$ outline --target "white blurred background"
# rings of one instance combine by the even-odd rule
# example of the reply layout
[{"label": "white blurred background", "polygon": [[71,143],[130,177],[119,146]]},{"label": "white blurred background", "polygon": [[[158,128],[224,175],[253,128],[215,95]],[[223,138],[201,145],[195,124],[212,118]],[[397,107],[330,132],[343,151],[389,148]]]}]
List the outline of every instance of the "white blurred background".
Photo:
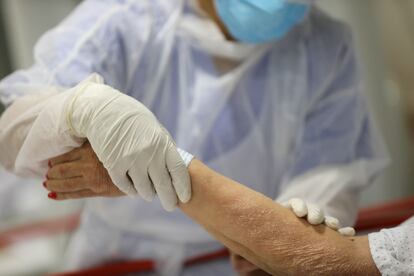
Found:
[{"label": "white blurred background", "polygon": [[[319,0],[319,5],[330,14],[349,23],[354,30],[359,59],[365,84],[365,90],[371,108],[385,140],[393,162],[376,183],[364,192],[361,202],[361,207],[382,202],[414,195],[414,136],[407,126],[411,125],[414,130],[414,41],[414,0]],[[31,66],[33,45],[41,34],[55,25],[73,9],[81,1],[75,0],[0,0],[0,76],[2,77],[12,70]],[[12,195],[9,200],[15,203],[0,202],[0,229],[4,229],[11,225],[40,217],[55,216],[76,210],[79,204],[67,204],[62,207],[44,200],[40,202],[29,198],[19,198],[19,195]],[[10,252],[0,251],[0,275],[40,275],[49,268],[59,265],[59,253],[64,246],[67,237],[59,237],[52,242],[40,245],[32,244],[32,250],[42,250],[45,257],[37,262],[37,268],[26,269],[17,269],[22,251],[27,252],[28,248]],[[7,180],[0,178],[0,193],[7,192],[12,193],[12,186],[19,182],[15,179]],[[34,193],[44,197],[45,193],[41,188],[41,179],[24,184],[32,187]],[[15,204],[23,201],[26,204]],[[58,254],[48,254],[55,251]],[[53,212],[47,211],[53,208]]]}]

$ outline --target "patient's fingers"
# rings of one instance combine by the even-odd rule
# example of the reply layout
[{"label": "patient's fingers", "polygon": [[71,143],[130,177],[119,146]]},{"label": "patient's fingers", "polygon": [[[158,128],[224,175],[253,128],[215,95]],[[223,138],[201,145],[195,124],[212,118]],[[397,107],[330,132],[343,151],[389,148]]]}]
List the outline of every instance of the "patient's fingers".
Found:
[{"label": "patient's fingers", "polygon": [[87,190],[82,190],[74,192],[56,192],[54,191],[49,193],[48,196],[51,199],[59,201],[69,200],[80,199],[98,197],[118,197],[125,196],[125,195],[122,191],[118,190],[111,191],[103,193],[98,193],[91,190],[85,189]]},{"label": "patient's fingers", "polygon": [[55,200],[60,201],[72,199],[79,199],[95,197],[101,196],[100,195],[90,190],[81,190],[81,191],[65,193],[54,192],[50,192],[48,195],[49,198]]},{"label": "patient's fingers", "polygon": [[52,167],[58,164],[74,161],[81,159],[83,147],[80,147],[73,150],[62,155],[56,157],[49,160],[49,166]]},{"label": "patient's fingers", "polygon": [[44,185],[46,189],[52,192],[74,192],[84,190],[89,187],[88,186],[88,182],[82,177],[76,177],[72,178],[53,180],[48,180],[44,182]]},{"label": "patient's fingers", "polygon": [[63,179],[70,178],[79,177],[83,176],[83,172],[85,167],[82,163],[78,162],[68,162],[70,163],[65,163],[56,165],[49,169],[48,173],[46,175],[48,179]]}]

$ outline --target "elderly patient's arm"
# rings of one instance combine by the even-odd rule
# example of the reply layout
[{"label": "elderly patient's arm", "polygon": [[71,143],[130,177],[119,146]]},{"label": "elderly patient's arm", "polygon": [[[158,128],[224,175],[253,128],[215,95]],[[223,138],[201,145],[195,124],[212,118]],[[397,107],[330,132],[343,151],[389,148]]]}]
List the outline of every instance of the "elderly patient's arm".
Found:
[{"label": "elderly patient's arm", "polygon": [[[197,160],[193,160],[189,166],[189,170],[192,182],[193,194],[191,201],[186,204],[180,204],[180,208],[188,215],[202,225],[232,250],[263,269],[275,274],[333,274],[337,275],[356,274],[373,275],[378,274],[370,255],[367,238],[346,238],[324,226],[311,226],[305,220],[299,219],[289,210],[275,203],[268,198],[246,187],[220,175],[210,169]],[[99,161],[90,145],[86,143],[82,147],[50,160],[50,168],[44,185],[50,192],[48,197],[59,200],[101,196],[106,197],[116,197],[124,195],[112,182],[106,170]]]},{"label": "elderly patient's arm", "polygon": [[349,274],[358,275],[375,275],[379,273],[371,257],[367,237],[347,238],[324,226],[311,226],[304,220],[299,219],[288,210],[277,204],[270,199],[250,189],[214,172],[197,160],[193,160],[189,168],[193,189],[193,196],[189,203],[180,205],[181,210],[202,225],[218,239],[232,250],[268,272],[275,274],[328,274],[345,275]]}]

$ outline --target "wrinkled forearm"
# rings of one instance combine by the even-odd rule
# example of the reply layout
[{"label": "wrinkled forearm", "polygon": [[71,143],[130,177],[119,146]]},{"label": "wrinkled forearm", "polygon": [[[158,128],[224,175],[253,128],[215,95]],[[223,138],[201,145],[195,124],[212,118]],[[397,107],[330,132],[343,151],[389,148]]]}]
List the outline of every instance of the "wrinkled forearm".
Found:
[{"label": "wrinkled forearm", "polygon": [[374,275],[378,272],[371,258],[366,237],[358,238],[346,238],[323,226],[312,226],[294,216],[290,211],[275,203],[269,198],[218,174],[204,166],[201,162],[194,160],[189,166],[193,189],[193,196],[189,203],[180,205],[181,210],[202,225],[229,248],[270,273],[277,274],[349,274]]}]

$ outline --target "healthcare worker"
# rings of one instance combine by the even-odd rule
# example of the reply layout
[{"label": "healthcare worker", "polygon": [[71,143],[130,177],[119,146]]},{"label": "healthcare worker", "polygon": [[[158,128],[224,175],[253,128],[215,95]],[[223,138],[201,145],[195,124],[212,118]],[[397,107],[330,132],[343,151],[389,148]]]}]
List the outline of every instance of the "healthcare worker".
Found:
[{"label": "healthcare worker", "polygon": [[[386,159],[381,142],[373,128],[360,88],[350,31],[342,24],[330,18],[306,1],[204,1],[154,0],[150,1],[90,0],[82,3],[65,21],[42,37],[35,49],[36,62],[31,68],[14,73],[0,83],[1,99],[9,107],[1,120],[6,127],[0,130],[0,148],[9,154],[0,157],[12,170],[35,174],[47,172],[47,160],[81,145],[87,138],[113,180],[122,191],[150,200],[156,193],[161,202],[148,203],[138,199],[98,199],[89,201],[84,211],[81,225],[71,242],[65,262],[68,268],[82,268],[122,259],[153,259],[158,262],[160,271],[168,275],[178,274],[182,262],[190,257],[221,248],[203,229],[179,212],[167,213],[162,208],[171,209],[178,201],[187,202],[191,196],[186,175],[174,144],[162,126],[166,128],[179,147],[195,155],[213,169],[279,201],[299,197],[321,205],[328,215],[337,217],[345,224],[353,224],[356,215],[358,194],[385,165]],[[227,260],[184,270],[183,275],[203,274],[230,275],[232,270]],[[96,76],[81,82],[93,72],[99,73],[107,84],[124,92],[142,103],[135,102],[104,87]],[[140,165],[129,167],[137,161],[149,165],[148,178],[142,178],[147,172]],[[158,183],[169,183],[165,167],[171,175],[173,186]],[[181,159],[186,159],[185,153],[181,152]],[[155,116],[161,125],[154,124]],[[147,122],[138,119],[144,115]],[[154,113],[154,117],[142,104]]]}]

